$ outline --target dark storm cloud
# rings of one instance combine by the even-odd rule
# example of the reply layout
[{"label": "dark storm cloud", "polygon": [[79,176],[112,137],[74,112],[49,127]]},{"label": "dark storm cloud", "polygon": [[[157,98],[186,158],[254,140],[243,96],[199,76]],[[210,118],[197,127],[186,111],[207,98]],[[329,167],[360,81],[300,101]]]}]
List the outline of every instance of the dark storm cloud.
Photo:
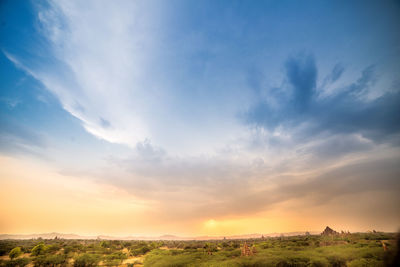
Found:
[{"label": "dark storm cloud", "polygon": [[[318,97],[316,92],[317,70],[314,58],[308,55],[302,55],[289,58],[285,65],[286,77],[293,91],[290,95],[279,94],[279,90],[284,91],[285,87],[271,90],[270,97],[275,98],[275,102],[279,103],[279,107],[273,107],[266,101],[260,101],[252,107],[246,115],[246,120],[249,124],[273,130],[278,126],[282,126],[286,129],[295,131],[297,140],[307,140],[321,134],[351,134],[356,133],[377,143],[393,140],[393,136],[400,132],[400,90],[388,92],[373,100],[365,100],[365,95],[377,79],[374,66],[369,66],[364,69],[357,80],[345,88],[326,97]],[[333,82],[339,79],[345,68],[337,64],[327,78]],[[304,127],[299,131],[294,130],[303,123],[307,123],[308,127]]]}]

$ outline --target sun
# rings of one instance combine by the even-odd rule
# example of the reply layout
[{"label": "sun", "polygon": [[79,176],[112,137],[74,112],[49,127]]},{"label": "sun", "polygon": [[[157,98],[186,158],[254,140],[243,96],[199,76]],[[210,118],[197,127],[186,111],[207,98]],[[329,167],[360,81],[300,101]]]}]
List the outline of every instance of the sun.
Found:
[{"label": "sun", "polygon": [[208,228],[215,228],[217,224],[217,222],[213,219],[209,219],[211,220],[207,220],[205,223],[205,226]]}]

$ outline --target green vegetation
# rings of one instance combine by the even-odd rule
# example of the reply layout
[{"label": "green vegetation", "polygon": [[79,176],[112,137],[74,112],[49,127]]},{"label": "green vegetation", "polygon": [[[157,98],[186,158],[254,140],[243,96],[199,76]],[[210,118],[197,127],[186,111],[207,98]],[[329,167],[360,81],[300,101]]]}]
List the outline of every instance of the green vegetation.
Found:
[{"label": "green vegetation", "polygon": [[[398,240],[395,234],[381,233],[359,233],[328,236],[313,235],[242,240],[183,241],[130,241],[108,240],[65,240],[61,239],[41,240],[0,240],[0,266],[63,266],[74,266],[78,267],[95,266],[223,266],[294,266],[298,267],[305,266],[399,266]],[[249,256],[242,256],[242,249],[245,242],[247,243],[251,252]],[[382,242],[386,245],[385,251]]]},{"label": "green vegetation", "polygon": [[41,255],[45,253],[46,249],[47,248],[43,242],[40,242],[40,243],[36,245],[36,246],[32,248],[31,253],[32,256],[37,256]]},{"label": "green vegetation", "polygon": [[36,257],[33,259],[34,265],[35,266],[62,266],[66,264],[67,262],[67,258],[65,255],[55,254],[56,255],[50,254],[46,254],[48,255],[40,255]]},{"label": "green vegetation", "polygon": [[10,259],[18,258],[21,254],[22,256],[22,251],[20,247],[16,247],[12,249],[9,254]]},{"label": "green vegetation", "polygon": [[78,267],[93,266],[97,266],[101,259],[101,256],[96,254],[89,254],[85,253],[85,254],[80,255],[75,258],[74,265],[72,266]]}]

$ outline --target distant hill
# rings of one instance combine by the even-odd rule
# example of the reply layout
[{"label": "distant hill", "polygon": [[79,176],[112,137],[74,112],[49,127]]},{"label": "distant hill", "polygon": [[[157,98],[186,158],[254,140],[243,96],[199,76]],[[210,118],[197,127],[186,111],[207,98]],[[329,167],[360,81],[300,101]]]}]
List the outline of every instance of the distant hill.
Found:
[{"label": "distant hill", "polygon": [[[85,236],[74,234],[67,234],[52,232],[54,233],[32,234],[0,234],[0,240],[11,239],[36,239],[40,238],[45,239],[52,239],[56,238],[65,239],[86,239],[84,240],[92,239],[115,240],[211,240],[232,239],[244,239],[259,238],[262,236],[267,237],[288,236],[305,235],[306,232],[296,232],[280,233],[258,234],[258,233],[242,235],[222,236],[206,236],[184,237],[172,235],[165,235],[152,237],[146,236],[133,236],[119,237],[103,235],[95,236]],[[318,234],[318,232],[309,232],[312,234]]]},{"label": "distant hill", "polygon": [[0,240],[9,239],[36,239],[40,238],[45,239],[54,239],[55,237],[65,239],[95,239],[98,237],[94,236],[82,236],[74,234],[67,234],[57,233],[53,232],[53,233],[33,234],[0,234]]}]

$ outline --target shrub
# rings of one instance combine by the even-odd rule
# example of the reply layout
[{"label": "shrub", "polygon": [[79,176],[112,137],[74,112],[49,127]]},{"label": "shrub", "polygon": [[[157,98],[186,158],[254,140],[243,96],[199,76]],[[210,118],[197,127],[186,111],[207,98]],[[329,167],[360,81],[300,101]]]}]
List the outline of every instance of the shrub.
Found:
[{"label": "shrub", "polygon": [[111,245],[109,241],[101,241],[100,246],[103,248],[110,248],[110,244]]},{"label": "shrub", "polygon": [[332,256],[327,258],[329,262],[332,267],[343,267],[347,266],[345,260],[337,256]]},{"label": "shrub", "polygon": [[72,252],[73,252],[77,251],[73,248],[75,247],[69,246],[64,247],[64,251],[63,249],[64,254],[68,254]]},{"label": "shrub", "polygon": [[22,253],[21,249],[20,247],[16,247],[12,249],[9,254],[10,259],[18,258]]},{"label": "shrub", "polygon": [[143,246],[142,246],[138,248],[134,249],[130,251],[133,256],[143,255],[152,250],[150,249],[152,248],[147,247],[147,245]]},{"label": "shrub", "polygon": [[34,260],[34,266],[53,266],[62,265],[66,263],[66,256],[61,254],[57,254],[59,255],[41,255],[37,256]]},{"label": "shrub", "polygon": [[11,260],[4,262],[4,265],[0,263],[0,266],[13,267],[17,266],[22,267],[23,267],[29,264],[30,262],[31,261],[27,258],[20,258],[12,260]]},{"label": "shrub", "polygon": [[113,253],[104,257],[105,261],[105,264],[109,266],[113,266],[120,265],[124,259],[128,259],[127,258],[126,254],[125,254],[121,252],[117,252]]},{"label": "shrub", "polygon": [[101,259],[99,255],[93,254],[88,254],[86,253],[79,256],[75,259],[74,266],[77,267],[84,267],[97,266]]},{"label": "shrub", "polygon": [[44,254],[44,253],[46,249],[46,247],[43,242],[40,242],[40,243],[36,245],[36,246],[32,248],[31,253],[32,256],[36,256]]},{"label": "shrub", "polygon": [[54,253],[58,251],[59,249],[60,251],[60,246],[56,244],[52,245],[50,245],[46,247],[46,253]]}]

